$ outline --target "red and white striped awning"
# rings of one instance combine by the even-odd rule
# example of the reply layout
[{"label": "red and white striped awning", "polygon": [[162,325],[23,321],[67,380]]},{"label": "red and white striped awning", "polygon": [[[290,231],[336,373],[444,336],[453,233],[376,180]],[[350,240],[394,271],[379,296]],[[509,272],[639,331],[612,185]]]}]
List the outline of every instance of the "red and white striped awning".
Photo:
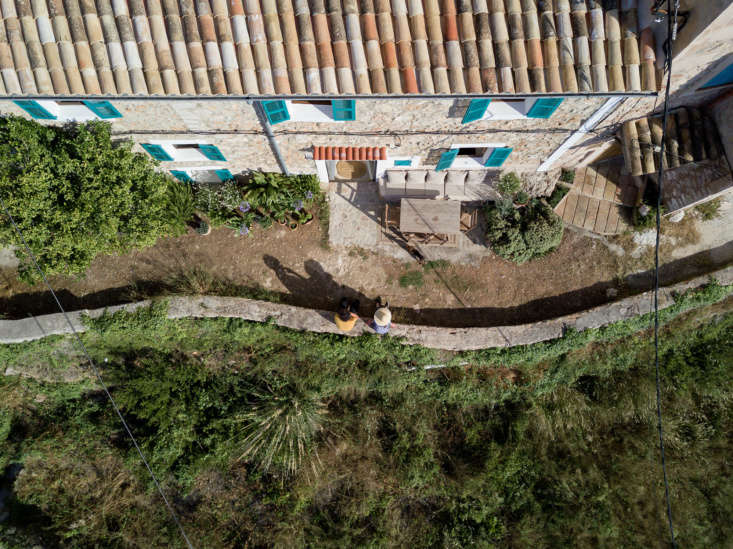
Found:
[{"label": "red and white striped awning", "polygon": [[321,146],[314,146],[314,152],[313,156],[314,160],[387,160],[387,147],[343,147]]}]

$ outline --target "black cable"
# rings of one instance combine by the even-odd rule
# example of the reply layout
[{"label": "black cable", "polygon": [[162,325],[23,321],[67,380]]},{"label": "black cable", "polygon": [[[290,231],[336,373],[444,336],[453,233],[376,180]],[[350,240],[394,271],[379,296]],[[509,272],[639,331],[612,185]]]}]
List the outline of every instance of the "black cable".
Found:
[{"label": "black cable", "polygon": [[[662,133],[657,180],[658,187],[656,217],[655,265],[654,272],[654,336],[655,358],[656,403],[657,411],[657,424],[665,493],[666,508],[672,546],[676,548],[668,479],[666,467],[665,451],[663,437],[660,379],[659,352],[659,318],[658,311],[659,273],[659,257],[662,195],[663,189],[663,176],[664,172],[662,160],[665,152],[667,121],[669,112],[672,66],[672,52],[670,46],[665,63],[667,70],[667,78],[664,103],[664,111],[662,125]],[[673,27],[673,20],[676,20],[676,14],[679,0],[675,0],[674,15],[667,18],[668,41],[671,41],[674,34]],[[672,13],[672,0],[667,0],[668,13]]]},{"label": "black cable", "polygon": [[112,405],[121,422],[134,445],[172,517],[189,549],[194,549],[185,532],[177,516],[165,495],[158,480],[153,472],[114,399],[102,379],[101,375],[74,326],[47,279],[46,275],[40,267],[24,236],[7,208],[2,196],[0,196],[0,203],[5,214],[9,219],[15,231],[21,240],[34,265],[57,304],[91,367],[99,383]]}]

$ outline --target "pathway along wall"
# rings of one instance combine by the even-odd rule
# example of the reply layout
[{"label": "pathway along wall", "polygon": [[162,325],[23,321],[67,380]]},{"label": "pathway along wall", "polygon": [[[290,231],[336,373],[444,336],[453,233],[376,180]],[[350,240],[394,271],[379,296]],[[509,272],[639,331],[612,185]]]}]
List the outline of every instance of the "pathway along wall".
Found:
[{"label": "pathway along wall", "polygon": [[[540,322],[521,325],[484,328],[449,328],[417,325],[393,324],[390,335],[403,338],[406,344],[456,351],[525,345],[562,337],[566,329],[573,328],[579,331],[603,326],[650,312],[653,306],[653,292],[650,291],[578,313]],[[207,296],[169,297],[168,319],[212,317],[239,318],[259,322],[270,321],[277,325],[297,330],[356,336],[374,332],[362,321],[358,322],[352,332],[344,334],[332,322],[334,312],[309,309],[242,298]],[[71,329],[61,313],[18,320],[0,320],[0,343],[7,344],[39,339],[52,335],[71,334]],[[706,285],[712,276],[723,285],[733,284],[733,265],[701,277],[659,289],[659,309],[671,306],[674,302],[673,295]],[[81,316],[99,317],[104,313],[124,310],[129,312],[148,305],[150,300],[100,309],[69,312],[68,316],[77,331],[85,331]]]}]

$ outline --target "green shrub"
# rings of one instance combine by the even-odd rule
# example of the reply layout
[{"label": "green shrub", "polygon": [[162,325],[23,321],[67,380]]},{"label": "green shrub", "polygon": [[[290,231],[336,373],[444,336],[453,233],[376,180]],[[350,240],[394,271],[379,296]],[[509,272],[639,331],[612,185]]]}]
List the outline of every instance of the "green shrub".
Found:
[{"label": "green shrub", "polygon": [[[657,210],[656,207],[649,207],[649,212],[645,215],[641,215],[638,208],[634,210],[633,220],[634,228],[639,231],[656,228],[656,214]],[[662,207],[661,214],[663,215],[665,211],[664,207]]]},{"label": "green shrub", "polygon": [[179,235],[185,231],[187,223],[193,218],[195,210],[194,195],[190,184],[180,182],[171,178],[168,183],[168,190],[166,204],[166,210],[172,223],[177,230]]},{"label": "green shrub", "polygon": [[[0,194],[42,269],[48,274],[82,275],[97,254],[119,254],[154,244],[158,237],[177,231],[177,221],[172,221],[166,207],[169,176],[155,170],[156,163],[148,155],[132,152],[132,142],[112,143],[109,124],[97,121],[75,125],[47,126],[16,116],[0,117]],[[20,260],[19,277],[28,282],[36,282],[40,276],[34,268],[22,242],[5,216],[0,212],[0,247],[17,246],[16,254]]]},{"label": "green shrub", "polygon": [[532,259],[543,256],[557,248],[561,242],[564,228],[562,220],[554,213],[550,207],[537,200],[532,200],[528,206],[510,211],[502,210],[499,206],[489,205],[485,210],[487,225],[487,239],[496,254],[520,264]]},{"label": "green shrub", "polygon": [[510,197],[517,193],[521,188],[522,183],[520,178],[513,171],[502,175],[498,184],[497,189],[499,193],[505,196]]},{"label": "green shrub", "polygon": [[555,187],[548,200],[550,207],[554,209],[559,203],[568,193],[570,189],[566,186],[557,184]]},{"label": "green shrub", "polygon": [[239,416],[238,421],[244,422],[245,426],[241,433],[243,438],[238,445],[242,453],[240,459],[254,462],[266,473],[273,465],[286,476],[294,475],[310,454],[316,459],[310,462],[315,467],[317,456],[314,446],[316,436],[322,429],[325,421],[326,407],[315,397],[306,395],[290,386],[275,382],[276,390],[269,389],[255,394],[256,400],[248,411]]},{"label": "green shrub", "polygon": [[513,198],[514,202],[518,204],[523,205],[528,203],[530,198],[528,193],[522,190],[519,191],[515,193]]},{"label": "green shrub", "polygon": [[568,184],[573,184],[575,176],[575,171],[562,168],[560,178],[561,181]]},{"label": "green shrub", "polygon": [[423,272],[416,270],[413,271],[409,271],[403,274],[399,278],[399,285],[404,288],[412,286],[417,287],[422,287],[424,283]]},{"label": "green shrub", "polygon": [[424,271],[439,270],[444,270],[448,268],[451,264],[448,260],[442,259],[432,260],[426,262],[423,267]]}]

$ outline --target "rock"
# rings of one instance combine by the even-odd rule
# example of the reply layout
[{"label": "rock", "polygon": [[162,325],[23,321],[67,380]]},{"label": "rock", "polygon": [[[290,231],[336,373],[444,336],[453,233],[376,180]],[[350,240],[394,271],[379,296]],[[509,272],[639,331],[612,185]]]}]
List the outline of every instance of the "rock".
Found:
[{"label": "rock", "polygon": [[618,293],[619,293],[617,289],[615,288],[609,288],[606,290],[606,294],[607,298],[613,298],[617,297]]},{"label": "rock", "polygon": [[639,208],[639,214],[643,217],[645,216],[651,211],[649,206],[645,204],[642,204]]},{"label": "rock", "polygon": [[670,222],[678,223],[679,222],[684,218],[685,214],[684,210],[680,210],[672,215],[668,218]]}]

